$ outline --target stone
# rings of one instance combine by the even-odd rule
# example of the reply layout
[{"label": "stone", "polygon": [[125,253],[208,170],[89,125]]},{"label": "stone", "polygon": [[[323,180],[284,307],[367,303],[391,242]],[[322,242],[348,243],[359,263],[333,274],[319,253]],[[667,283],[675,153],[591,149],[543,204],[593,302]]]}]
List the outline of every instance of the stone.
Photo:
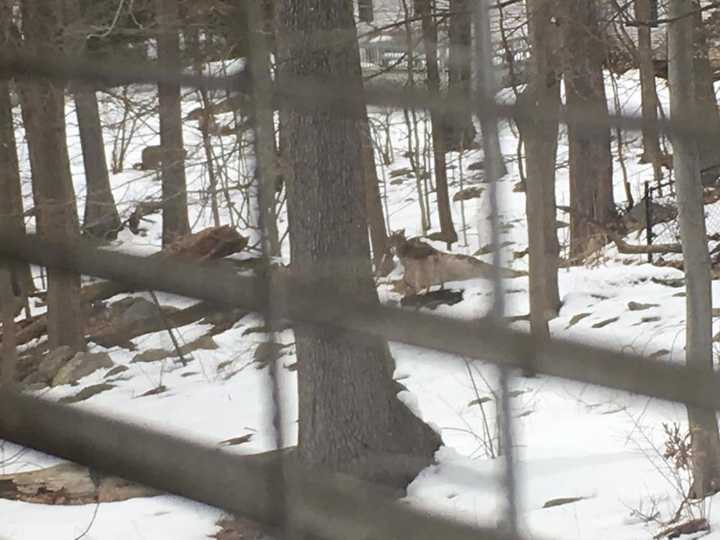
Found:
[{"label": "stone", "polygon": [[131,361],[131,363],[148,363],[157,362],[165,359],[171,355],[171,353],[163,349],[149,349],[135,355]]},{"label": "stone", "polygon": [[100,369],[107,368],[112,368],[115,366],[109,354],[104,352],[98,353],[78,353],[68,362],[60,368],[52,380],[52,386],[55,386],[74,383]]},{"label": "stone", "polygon": [[468,170],[483,170],[484,168],[484,161],[476,161],[467,166]]},{"label": "stone", "polygon": [[453,197],[454,202],[470,200],[474,198],[478,198],[481,197],[483,192],[484,192],[484,188],[476,186],[465,188],[455,193]]},{"label": "stone", "polygon": [[254,360],[257,369],[262,369],[269,365],[272,362],[280,358],[283,354],[283,349],[289,346],[271,342],[262,342],[256,347],[254,354]]},{"label": "stone", "polygon": [[592,315],[592,313],[585,312],[583,313],[579,313],[573,316],[566,327],[566,330],[570,328],[578,323],[583,319],[587,317]]},{"label": "stone", "polygon": [[626,305],[630,311],[640,311],[649,309],[654,307],[658,307],[658,304],[646,303],[642,303],[631,301]]},{"label": "stone", "polygon": [[126,366],[122,365],[118,365],[108,371],[103,378],[108,379],[114,377],[129,370],[130,369]]},{"label": "stone", "polygon": [[157,305],[143,298],[136,298],[134,302],[123,312],[122,317],[123,322],[130,324],[139,321],[155,318],[159,316],[159,311]]},{"label": "stone", "polygon": [[107,383],[99,383],[101,384],[92,385],[82,389],[76,394],[71,396],[67,396],[60,399],[59,402],[67,404],[77,403],[89,399],[94,396],[116,387],[115,385]]},{"label": "stone", "polygon": [[596,328],[597,329],[602,328],[618,321],[620,317],[612,317],[614,318],[607,319],[592,325],[592,328]]},{"label": "stone", "polygon": [[212,337],[213,336],[205,335],[199,337],[191,342],[181,347],[180,350],[183,354],[188,354],[196,350],[216,350],[220,347],[218,345]]},{"label": "stone", "polygon": [[72,348],[68,346],[60,346],[47,354],[39,364],[37,370],[38,381],[51,381],[55,377],[59,370],[71,360],[75,354]]},{"label": "stone", "polygon": [[396,178],[401,176],[405,176],[413,174],[413,170],[410,168],[399,168],[401,169],[396,169],[390,172],[389,174],[390,178]]}]

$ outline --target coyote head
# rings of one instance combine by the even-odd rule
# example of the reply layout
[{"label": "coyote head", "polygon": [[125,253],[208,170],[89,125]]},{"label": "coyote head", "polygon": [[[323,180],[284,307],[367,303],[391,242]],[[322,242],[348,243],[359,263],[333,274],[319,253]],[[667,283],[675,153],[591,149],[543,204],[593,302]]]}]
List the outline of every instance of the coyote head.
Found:
[{"label": "coyote head", "polygon": [[396,231],[392,231],[388,238],[389,247],[396,253],[400,247],[407,243],[407,239],[405,233],[405,229],[401,229]]}]

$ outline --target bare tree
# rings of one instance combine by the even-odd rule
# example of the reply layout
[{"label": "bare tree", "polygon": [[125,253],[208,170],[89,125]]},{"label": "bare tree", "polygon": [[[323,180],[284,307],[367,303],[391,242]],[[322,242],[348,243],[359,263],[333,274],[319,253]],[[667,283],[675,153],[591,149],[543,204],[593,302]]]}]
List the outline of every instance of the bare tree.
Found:
[{"label": "bare tree", "polygon": [[[23,120],[27,137],[33,181],[33,192],[36,211],[36,218],[39,234],[47,238],[65,240],[79,236],[79,229],[75,197],[68,156],[64,109],[64,89],[62,85],[42,78],[33,77],[20,83]],[[48,268],[48,339],[50,347],[67,345],[77,350],[84,349],[83,319],[81,307],[79,275],[54,268]],[[52,56],[62,46],[61,39],[62,6],[59,0],[22,0],[22,16],[25,48],[37,57]]]},{"label": "bare tree", "polygon": [[528,232],[530,317],[533,334],[541,339],[548,335],[547,321],[556,315],[560,305],[557,276],[559,247],[556,229],[555,177],[558,128],[557,121],[539,121],[541,117],[548,117],[559,112],[560,105],[558,68],[556,61],[558,54],[557,30],[553,23],[558,8],[555,0],[528,0],[527,4],[531,57],[529,63],[529,87],[519,96],[519,105],[524,108],[528,119],[519,123],[525,143],[527,164],[526,201]]},{"label": "bare tree", "polygon": [[[449,0],[449,40],[450,44],[449,57],[448,92],[448,98],[468,99],[471,92],[471,60],[472,40],[471,23],[472,19],[468,0]],[[447,144],[447,148],[458,151],[470,147],[476,135],[476,131],[470,115],[459,113],[448,113],[445,118],[445,133]]]},{"label": "bare tree", "polygon": [[[457,234],[453,224],[448,187],[446,156],[447,148],[444,130],[444,115],[432,110],[430,113],[435,174],[437,203],[440,225],[440,239],[447,242],[448,246],[457,241]],[[427,85],[429,92],[436,96],[440,96],[440,77],[437,50],[438,32],[432,9],[433,0],[415,0],[415,9],[422,22],[422,31],[427,73]]]},{"label": "bare tree", "polygon": [[[101,123],[96,93],[91,86],[76,83],[72,89],[74,96],[86,181],[86,197],[83,224],[83,232],[97,238],[115,238],[120,228],[120,221],[110,183]],[[66,49],[70,54],[83,55],[86,51],[86,39],[87,27],[82,18],[79,0],[66,0],[65,9],[68,20],[64,28]]]},{"label": "bare tree", "polygon": [[[679,211],[680,234],[683,251],[686,285],[686,361],[689,367],[713,373],[711,284],[710,261],[708,252],[702,188],[699,166],[698,137],[676,135],[673,140],[674,163]],[[695,22],[690,14],[697,8],[697,3],[691,0],[671,0],[669,9],[672,21],[668,26],[669,73],[671,114],[673,119],[690,123],[697,121],[702,113],[695,84],[697,64],[693,60]],[[688,414],[691,434],[693,461],[693,477],[692,496],[699,497],[716,492],[720,486],[720,441],[715,411],[688,406]]]},{"label": "bare tree", "polygon": [[[720,120],[714,86],[713,69],[710,62],[707,33],[699,7],[699,3],[695,2],[696,8],[692,15],[694,26],[694,78],[696,93],[697,118],[704,129],[720,131]],[[698,139],[698,145],[701,176],[704,185],[713,184],[720,175],[720,157],[718,157],[718,146],[717,139],[713,137],[706,137]]]},{"label": "bare tree", "polygon": [[[2,230],[24,233],[25,229],[23,214],[23,205],[12,110],[10,83],[6,80],[0,80],[0,226]],[[16,261],[8,263],[9,275],[12,281],[13,301],[12,312],[25,303],[28,295],[34,289],[30,268],[28,264]],[[0,0],[0,46],[5,50],[14,48],[18,45],[16,37],[11,34],[12,17],[9,0]]]},{"label": "bare tree", "polygon": [[[613,169],[609,126],[601,130],[588,131],[571,122],[568,126],[570,195],[571,218],[570,223],[570,255],[574,258],[581,258],[592,246],[592,239],[598,232],[592,223],[607,225],[615,215],[613,191]],[[600,121],[608,119],[608,108],[603,75],[603,61],[605,57],[605,44],[599,25],[599,12],[596,0],[565,0],[562,5],[562,24],[564,60],[563,69],[567,110],[570,115],[580,113],[588,114]]]},{"label": "bare tree", "polygon": [[386,256],[389,249],[387,232],[381,198],[372,138],[366,111],[358,126],[360,130],[362,156],[361,161],[364,180],[366,185],[368,224],[372,248],[372,252],[376,273],[384,276],[393,269],[387,265],[383,266],[383,261],[390,261]]},{"label": "bare tree", "polygon": [[[392,457],[400,463],[409,456],[420,456],[420,462],[429,463],[439,442],[438,436],[396,398],[397,387],[392,378],[392,363],[386,342],[371,336],[352,336],[329,329],[301,325],[296,329],[299,405],[299,453],[305,461],[385,482],[407,483],[409,476],[397,477],[378,468],[377,458]],[[361,105],[351,105],[347,110],[330,112],[317,105],[287,112],[287,161],[294,174],[288,183],[289,219],[293,274],[300,274],[325,291],[334,291],[370,305],[377,305],[378,299],[372,278],[367,230],[366,185],[362,177],[360,132],[357,125],[364,117]],[[335,84],[340,81],[362,93],[362,83],[357,40],[350,39],[330,47],[320,45],[311,37],[318,33],[355,33],[352,0],[282,0],[279,5],[278,52],[283,82],[309,76]]]},{"label": "bare tree", "polygon": [[658,99],[657,95],[653,59],[650,19],[652,15],[650,0],[634,0],[634,7],[635,17],[638,22],[637,35],[638,44],[637,51],[641,88],[641,106],[642,118],[648,122],[643,125],[643,159],[653,165],[654,176],[657,183],[661,182],[662,176],[660,160],[661,154],[658,131],[654,124],[657,120]]},{"label": "bare tree", "polygon": [[[187,193],[185,172],[180,85],[162,82],[159,86],[159,108],[161,145],[163,149],[163,160],[161,172],[163,197],[163,230],[162,237],[163,245],[167,245],[177,238],[190,232],[187,205]],[[166,67],[181,68],[179,44],[179,19],[178,0],[156,0],[156,13],[158,25],[158,60]]]}]

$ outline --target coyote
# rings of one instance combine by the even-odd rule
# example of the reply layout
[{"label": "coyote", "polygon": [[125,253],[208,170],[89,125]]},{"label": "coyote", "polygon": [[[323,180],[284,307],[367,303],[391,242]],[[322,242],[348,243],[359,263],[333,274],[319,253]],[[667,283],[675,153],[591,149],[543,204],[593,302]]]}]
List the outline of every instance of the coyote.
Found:
[{"label": "coyote", "polygon": [[[389,238],[392,250],[402,263],[404,268],[403,282],[411,296],[422,291],[427,292],[434,284],[443,287],[445,282],[492,277],[493,266],[470,256],[439,251],[418,238],[406,239],[404,229],[392,233]],[[501,268],[500,273],[501,277],[509,278],[522,276],[526,274],[509,269]]]}]

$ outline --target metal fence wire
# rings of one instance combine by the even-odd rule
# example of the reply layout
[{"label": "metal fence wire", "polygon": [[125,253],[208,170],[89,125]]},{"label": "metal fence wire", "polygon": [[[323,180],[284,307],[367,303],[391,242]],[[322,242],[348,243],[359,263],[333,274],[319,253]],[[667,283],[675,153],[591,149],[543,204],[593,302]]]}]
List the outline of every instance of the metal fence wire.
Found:
[{"label": "metal fence wire", "polygon": [[[508,381],[515,368],[715,410],[720,410],[720,376],[593,345],[557,339],[536,341],[529,334],[505,327],[502,317],[503,295],[498,274],[495,278],[495,307],[486,318],[468,321],[377,305],[367,305],[323,291],[297,277],[266,271],[254,276],[241,275],[222,264],[199,264],[145,258],[104,250],[83,241],[52,241],[32,235],[17,235],[0,230],[0,257],[107,279],[148,290],[163,291],[260,312],[271,322],[283,320],[322,326],[352,336],[374,336],[497,364],[501,369],[503,447],[512,449],[512,419],[508,412]],[[3,387],[0,391],[0,438],[251,518],[268,525],[322,538],[503,539],[518,538],[516,481],[512,451],[507,457],[503,481],[508,496],[504,528],[484,528],[455,522],[402,505],[384,488],[322,470],[309,470],[293,458],[271,459],[264,455],[241,456],[170,435]],[[270,114],[275,107],[320,107],[338,113],[353,104],[477,113],[485,135],[497,129],[497,119],[507,118],[558,121],[549,113],[496,102],[493,81],[479,80],[479,92],[470,98],[441,96],[419,89],[367,89],[362,93],[323,81],[303,80],[278,82],[245,73],[227,78],[186,74],[149,65],[99,64],[75,58],[37,58],[18,51],[0,51],[0,78],[44,78],[59,81],[84,81],[102,85],[176,83],[185,87],[241,91],[253,97],[258,142],[269,134],[263,132],[261,113]],[[643,118],[618,115],[603,118],[587,110],[572,114],[561,111],[558,118],[590,133],[611,127],[634,130],[650,125],[666,136],[720,135],[680,120],[661,120],[651,123]],[[480,55],[480,74],[492,72],[487,0],[479,0],[474,16]],[[485,147],[486,169],[491,188],[493,234],[497,239],[497,216],[502,202],[497,199],[495,166],[503,156]],[[270,162],[257,152],[259,178],[273,178]],[[276,416],[277,446],[283,444]],[[250,45],[260,47],[263,39],[255,39]],[[648,202],[654,197],[649,189]]]},{"label": "metal fence wire", "polygon": [[[644,233],[647,246],[668,245],[680,246],[680,227],[678,218],[679,212],[677,197],[674,183],[671,179],[657,184],[646,182],[644,186],[644,194],[638,217]],[[713,268],[716,272],[720,267],[720,185],[716,181],[704,187],[704,212],[708,244]],[[647,253],[648,262],[662,263],[664,261],[670,263],[682,261],[681,255],[676,253],[656,254]]]}]

